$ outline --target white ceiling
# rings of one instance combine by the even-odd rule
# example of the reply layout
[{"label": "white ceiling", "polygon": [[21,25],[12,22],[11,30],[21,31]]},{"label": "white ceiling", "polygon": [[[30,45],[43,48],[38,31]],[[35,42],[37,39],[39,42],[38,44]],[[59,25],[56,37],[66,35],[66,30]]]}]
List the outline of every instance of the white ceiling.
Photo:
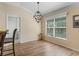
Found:
[{"label": "white ceiling", "polygon": [[[70,5],[74,4],[76,2],[40,2],[39,7],[41,14],[43,14],[43,15],[49,12],[57,10],[61,8],[63,8]],[[19,5],[31,11],[32,13],[33,11],[33,15],[37,10],[37,3],[35,2],[15,2],[13,3],[9,2],[10,4]]]}]

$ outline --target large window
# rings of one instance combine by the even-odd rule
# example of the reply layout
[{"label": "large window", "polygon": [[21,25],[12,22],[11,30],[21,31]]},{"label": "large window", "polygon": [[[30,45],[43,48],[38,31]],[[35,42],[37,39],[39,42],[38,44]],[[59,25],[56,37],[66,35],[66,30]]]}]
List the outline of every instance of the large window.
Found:
[{"label": "large window", "polygon": [[54,22],[53,24],[54,20],[48,20],[47,23],[47,31],[48,35],[53,36],[53,32]]},{"label": "large window", "polygon": [[48,36],[53,36],[53,37],[65,39],[66,37],[66,16],[61,16],[59,17],[54,17],[51,19],[47,20],[47,32]]}]

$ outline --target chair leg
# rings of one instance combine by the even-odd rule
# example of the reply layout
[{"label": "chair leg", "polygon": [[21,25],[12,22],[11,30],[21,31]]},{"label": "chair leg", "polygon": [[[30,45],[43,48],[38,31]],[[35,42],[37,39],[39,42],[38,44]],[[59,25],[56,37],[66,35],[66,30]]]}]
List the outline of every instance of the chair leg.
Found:
[{"label": "chair leg", "polygon": [[13,42],[13,53],[15,57],[15,47]]},{"label": "chair leg", "polygon": [[1,52],[1,56],[3,56],[3,48],[2,46]]}]

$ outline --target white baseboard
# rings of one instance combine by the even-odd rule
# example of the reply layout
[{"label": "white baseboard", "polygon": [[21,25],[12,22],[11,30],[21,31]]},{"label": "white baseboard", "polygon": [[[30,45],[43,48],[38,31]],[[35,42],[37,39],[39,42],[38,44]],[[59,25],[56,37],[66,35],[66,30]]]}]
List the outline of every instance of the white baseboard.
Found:
[{"label": "white baseboard", "polygon": [[75,51],[79,52],[79,49],[72,48],[70,47],[66,47],[68,48]]},{"label": "white baseboard", "polygon": [[26,42],[38,40],[38,37],[30,37],[30,38],[25,36],[21,36],[20,43],[25,43]]},{"label": "white baseboard", "polygon": [[44,40],[47,41],[53,44],[59,45],[72,50],[75,51],[79,52],[79,49],[74,48],[66,46],[59,44],[53,43],[55,42],[51,42],[48,40]]},{"label": "white baseboard", "polygon": [[21,40],[20,43],[24,43],[32,41],[35,41],[39,39],[31,39],[33,40],[29,39],[31,40]]}]

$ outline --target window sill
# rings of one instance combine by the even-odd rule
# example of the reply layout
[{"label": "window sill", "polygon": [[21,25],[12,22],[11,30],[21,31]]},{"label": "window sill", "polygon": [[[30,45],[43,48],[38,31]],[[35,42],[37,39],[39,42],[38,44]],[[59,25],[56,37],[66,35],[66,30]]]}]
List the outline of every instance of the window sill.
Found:
[{"label": "window sill", "polygon": [[56,37],[48,35],[48,37],[56,38],[59,39],[64,40],[68,40],[66,38]]},{"label": "window sill", "polygon": [[68,40],[65,38],[57,37],[53,37],[55,38],[64,40]]}]

